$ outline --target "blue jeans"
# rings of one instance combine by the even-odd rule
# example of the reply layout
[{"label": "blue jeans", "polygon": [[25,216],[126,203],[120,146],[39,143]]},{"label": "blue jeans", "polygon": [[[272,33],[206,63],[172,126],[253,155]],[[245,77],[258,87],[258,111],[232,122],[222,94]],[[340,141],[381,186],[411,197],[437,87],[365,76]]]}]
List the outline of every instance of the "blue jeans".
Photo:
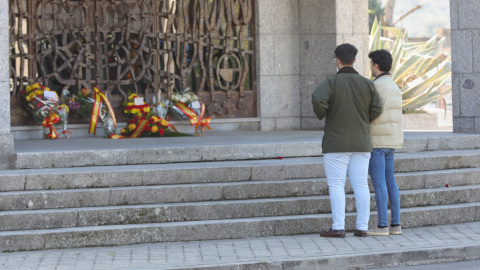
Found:
[{"label": "blue jeans", "polygon": [[370,158],[369,171],[370,176],[375,192],[375,197],[378,215],[378,226],[388,226],[388,215],[387,208],[388,201],[390,201],[391,215],[391,224],[396,225],[400,225],[400,193],[394,177],[394,155],[395,149],[381,148],[374,148]]}]

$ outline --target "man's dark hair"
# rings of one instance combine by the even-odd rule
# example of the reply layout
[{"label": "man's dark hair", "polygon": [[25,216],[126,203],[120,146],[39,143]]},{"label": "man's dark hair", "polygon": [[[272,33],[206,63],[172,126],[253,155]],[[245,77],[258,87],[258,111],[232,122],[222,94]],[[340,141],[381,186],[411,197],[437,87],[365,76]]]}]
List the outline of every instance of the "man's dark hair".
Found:
[{"label": "man's dark hair", "polygon": [[378,64],[379,68],[380,71],[384,72],[388,72],[391,70],[392,62],[393,62],[391,54],[387,51],[383,49],[379,50],[378,50],[370,52],[368,56],[371,59],[373,64]]},{"label": "man's dark hair", "polygon": [[358,51],[358,49],[354,46],[348,43],[344,44],[338,45],[334,52],[336,57],[338,58],[343,65],[353,65],[356,56]]}]

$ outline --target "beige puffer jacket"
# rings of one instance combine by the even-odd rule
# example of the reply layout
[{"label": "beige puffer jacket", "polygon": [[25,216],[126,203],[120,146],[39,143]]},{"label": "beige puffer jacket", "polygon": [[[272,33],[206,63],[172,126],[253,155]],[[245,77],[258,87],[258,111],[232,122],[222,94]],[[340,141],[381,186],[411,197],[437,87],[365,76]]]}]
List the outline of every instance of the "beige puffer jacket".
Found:
[{"label": "beige puffer jacket", "polygon": [[373,148],[392,148],[397,149],[402,147],[403,143],[402,109],[402,97],[400,89],[393,81],[390,75],[384,75],[374,81],[374,84],[381,97],[383,108],[382,114],[370,124],[370,135]]}]

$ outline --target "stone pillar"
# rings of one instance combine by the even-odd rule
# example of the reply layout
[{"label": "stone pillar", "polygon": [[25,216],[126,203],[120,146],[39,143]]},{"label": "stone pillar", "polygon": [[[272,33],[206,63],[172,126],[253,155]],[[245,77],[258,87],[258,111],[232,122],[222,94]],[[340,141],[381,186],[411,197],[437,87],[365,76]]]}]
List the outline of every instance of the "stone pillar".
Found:
[{"label": "stone pillar", "polygon": [[10,128],[11,124],[10,119],[10,98],[9,75],[9,24],[8,1],[0,1],[0,75],[0,147],[0,169],[6,169],[9,165],[10,156],[13,154],[13,138],[10,132]]},{"label": "stone pillar", "polygon": [[299,24],[298,7],[299,0],[256,0],[257,15],[256,22],[257,79],[258,99],[258,115],[261,120],[260,129],[263,131],[289,129],[300,129],[300,66],[299,33],[298,28]]},{"label": "stone pillar", "polygon": [[480,133],[480,20],[478,14],[480,14],[480,1],[476,0],[450,0],[451,35],[452,67],[452,83],[453,131],[460,133]]},{"label": "stone pillar", "polygon": [[337,70],[334,60],[334,51],[337,45],[345,43],[350,43],[359,49],[356,62],[354,66],[361,74],[367,76],[369,72],[368,45],[368,0],[299,0],[300,34],[300,50],[301,116],[301,129],[314,129],[316,130],[324,128],[324,120],[318,121],[313,111],[311,103],[311,95],[318,84],[329,76],[335,74]]}]

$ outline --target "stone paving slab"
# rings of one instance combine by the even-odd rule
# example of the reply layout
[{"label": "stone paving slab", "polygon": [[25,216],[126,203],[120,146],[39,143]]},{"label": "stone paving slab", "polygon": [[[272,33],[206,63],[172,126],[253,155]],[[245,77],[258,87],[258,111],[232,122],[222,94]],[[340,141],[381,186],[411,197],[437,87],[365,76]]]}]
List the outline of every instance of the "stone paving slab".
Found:
[{"label": "stone paving slab", "polygon": [[350,231],[344,239],[321,238],[318,234],[227,240],[164,243],[123,246],[22,252],[0,253],[0,269],[36,269],[40,270],[61,269],[192,269],[228,270],[227,269],[355,269],[449,262],[478,259],[480,255],[480,222],[467,223],[408,229],[403,229],[403,235],[380,236],[361,238],[354,237]]}]

